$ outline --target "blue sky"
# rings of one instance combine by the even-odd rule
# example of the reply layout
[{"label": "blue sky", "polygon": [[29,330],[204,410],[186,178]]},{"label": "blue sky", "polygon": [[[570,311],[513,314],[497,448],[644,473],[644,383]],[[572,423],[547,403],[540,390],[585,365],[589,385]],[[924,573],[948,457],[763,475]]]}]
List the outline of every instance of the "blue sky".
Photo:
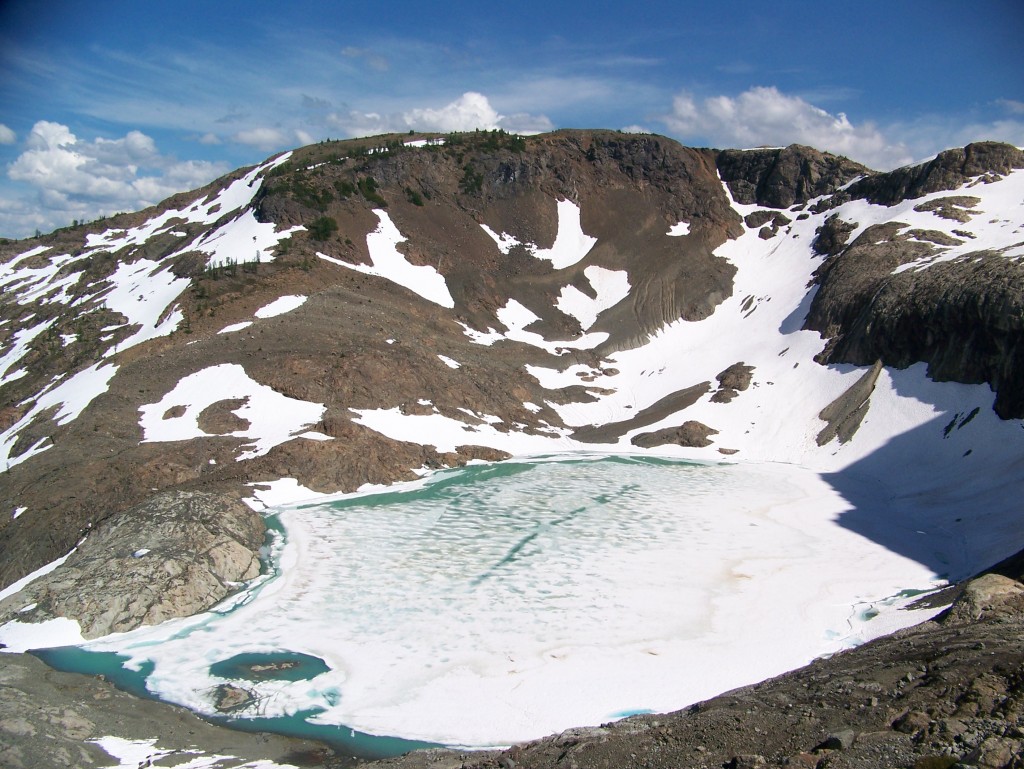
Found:
[{"label": "blue sky", "polygon": [[884,169],[926,158],[942,149],[987,137],[1024,145],[1024,5],[1018,0],[996,0],[970,5],[942,0],[835,2],[650,2],[634,6],[619,2],[392,3],[220,1],[162,3],[0,0],[0,236],[20,237],[120,210],[134,210],[280,151],[324,138],[344,138],[390,131],[495,128],[528,133],[570,126],[652,131],[694,146],[729,147],[805,143]]}]

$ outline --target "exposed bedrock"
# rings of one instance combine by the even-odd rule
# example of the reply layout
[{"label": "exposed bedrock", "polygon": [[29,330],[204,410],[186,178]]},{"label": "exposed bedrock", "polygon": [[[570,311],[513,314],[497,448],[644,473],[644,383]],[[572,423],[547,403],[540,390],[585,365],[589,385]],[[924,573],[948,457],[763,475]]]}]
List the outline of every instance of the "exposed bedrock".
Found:
[{"label": "exposed bedrock", "polygon": [[76,619],[87,639],[202,612],[234,591],[241,582],[256,577],[261,569],[257,551],[263,543],[265,528],[260,516],[235,497],[208,493],[165,492],[106,520],[90,531],[62,565],[0,603],[0,623],[15,619],[37,622],[56,617]]},{"label": "exposed bedrock", "polygon": [[819,433],[816,439],[817,445],[822,446],[837,438],[840,443],[848,442],[856,432],[868,410],[870,397],[882,368],[881,361],[877,362],[843,393],[819,413],[819,418],[825,421],[826,425]]},{"label": "exposed bedrock", "polygon": [[[369,263],[369,255],[361,238],[349,238],[346,233],[371,230],[377,225],[359,194],[339,195],[368,177],[375,180],[376,194],[407,241],[401,247],[413,264],[433,266],[444,275],[461,319],[480,331],[496,326],[495,311],[513,297],[541,317],[531,328],[549,338],[570,339],[582,332],[577,321],[554,308],[560,291],[567,283],[588,291],[587,266],[629,271],[630,299],[606,311],[592,329],[611,335],[601,353],[637,346],[668,322],[707,318],[731,292],[735,267],[713,253],[725,241],[742,233],[741,223],[718,179],[714,151],[686,148],[662,136],[567,130],[531,138],[524,148],[505,146],[500,139],[455,141],[432,151],[371,155],[326,163],[307,147],[271,179],[259,201],[257,216],[282,226],[309,222],[322,212],[338,222],[338,233],[317,244],[316,249],[351,262]],[[519,245],[503,254],[479,225],[544,250],[554,245],[560,223],[555,204],[566,199],[580,206],[582,231],[599,242],[581,262],[556,269]],[[690,226],[686,237],[668,236],[669,228],[683,221]],[[310,207],[319,200],[322,211]]]},{"label": "exposed bedrock", "polygon": [[756,204],[772,208],[787,208],[823,195],[830,195],[858,177],[874,173],[864,166],[840,156],[829,155],[803,145],[792,145],[785,148],[746,150],[726,150],[719,153],[716,160],[719,173],[737,202],[745,204]]},{"label": "exposed bedrock", "polygon": [[676,445],[688,447],[704,447],[712,444],[711,436],[717,434],[717,430],[697,421],[690,420],[677,427],[664,428],[660,430],[638,434],[630,440],[633,445],[643,448],[652,448],[667,445]]},{"label": "exposed bedrock", "polygon": [[989,384],[996,393],[994,409],[1003,418],[1024,418],[1024,269],[1020,263],[992,253],[979,252],[967,258],[894,273],[895,268],[932,252],[928,243],[911,242],[897,234],[899,223],[871,227],[841,254],[825,263],[819,275],[820,287],[812,303],[805,327],[821,332],[830,341],[818,358],[819,362],[870,365],[877,360],[899,369],[924,361],[933,380]]},{"label": "exposed bedrock", "polygon": [[873,203],[892,205],[903,200],[916,198],[934,192],[957,189],[977,177],[993,177],[1007,173],[1014,169],[1024,168],[1024,151],[1008,144],[996,142],[977,142],[942,152],[929,162],[867,177],[852,184],[846,192],[853,199],[864,198]]}]

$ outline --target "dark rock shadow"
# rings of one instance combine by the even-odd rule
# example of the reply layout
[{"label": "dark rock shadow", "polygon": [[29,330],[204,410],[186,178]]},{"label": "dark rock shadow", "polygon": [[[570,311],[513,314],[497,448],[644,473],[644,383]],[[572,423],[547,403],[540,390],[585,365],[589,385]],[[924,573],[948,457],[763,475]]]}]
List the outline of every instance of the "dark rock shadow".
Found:
[{"label": "dark rock shadow", "polygon": [[810,311],[814,298],[818,291],[818,286],[816,284],[807,291],[797,307],[783,320],[779,327],[780,334],[787,335],[801,330],[805,330],[804,325],[807,317]]},{"label": "dark rock shadow", "polygon": [[[837,517],[838,524],[930,569],[938,576],[952,581],[968,577],[1024,549],[1024,450],[1024,426],[1019,420],[1001,421],[991,412],[991,402],[981,407],[983,413],[962,406],[971,401],[961,398],[959,408],[950,408],[950,401],[935,405],[941,413],[932,420],[893,438],[872,453],[840,471],[821,475],[852,507]],[[894,371],[896,388],[901,395],[923,396],[907,385],[912,379]]]}]

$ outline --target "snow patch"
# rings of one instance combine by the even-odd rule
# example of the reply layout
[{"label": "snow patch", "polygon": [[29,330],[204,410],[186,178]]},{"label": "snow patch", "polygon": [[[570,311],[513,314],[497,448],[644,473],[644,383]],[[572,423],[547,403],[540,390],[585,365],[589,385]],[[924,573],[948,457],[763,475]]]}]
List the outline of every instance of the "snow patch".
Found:
[{"label": "snow patch", "polygon": [[501,252],[507,255],[516,246],[523,245],[535,258],[550,261],[555,269],[562,269],[576,264],[586,257],[598,239],[585,234],[582,229],[580,207],[570,200],[559,200],[557,204],[558,227],[555,240],[551,248],[541,249],[534,244],[524,244],[508,233],[499,234],[485,224],[480,225],[485,232],[497,245]]},{"label": "snow patch", "polygon": [[222,334],[230,333],[241,330],[253,325],[253,321],[244,321],[226,326],[217,333]]},{"label": "snow patch", "polygon": [[119,369],[114,365],[97,363],[79,372],[62,383],[63,374],[56,378],[36,399],[35,405],[16,423],[0,434],[0,461],[4,462],[5,470],[21,463],[53,446],[49,437],[42,438],[34,445],[17,456],[12,457],[11,453],[21,431],[48,409],[58,407],[52,418],[57,425],[63,425],[77,418],[94,399],[107,391],[110,381]]},{"label": "snow patch", "polygon": [[301,295],[285,295],[277,299],[256,311],[254,314],[256,318],[264,319],[278,316],[286,313],[298,308],[306,302],[308,297]]},{"label": "snow patch", "polygon": [[[228,762],[239,769],[297,769],[293,765],[277,763],[264,759],[238,764],[236,757],[230,755],[208,754],[196,749],[164,749],[156,747],[158,738],[135,740],[113,736],[104,736],[87,741],[97,745],[118,763],[105,766],[100,769],[135,769],[152,766],[173,766],[173,769],[218,769]],[[176,757],[173,764],[167,764],[171,756]]]},{"label": "snow patch", "polygon": [[452,369],[457,369],[461,367],[460,363],[444,355],[438,354],[437,357],[448,367]]},{"label": "snow patch", "polygon": [[585,332],[595,323],[599,313],[614,306],[629,295],[630,285],[626,271],[615,271],[593,265],[585,268],[584,273],[596,293],[596,297],[592,298],[572,285],[564,286],[555,305],[560,311],[577,319]]},{"label": "snow patch", "polygon": [[373,209],[379,220],[378,228],[366,236],[367,244],[370,254],[372,265],[353,264],[319,253],[319,257],[338,265],[365,274],[381,277],[404,287],[424,298],[443,307],[454,308],[454,302],[443,276],[431,265],[412,265],[396,247],[406,240],[383,209]]},{"label": "snow patch", "polygon": [[[185,377],[158,402],[141,406],[140,425],[143,431],[143,442],[171,442],[212,436],[199,428],[198,419],[204,409],[222,400],[244,400],[243,404],[231,412],[249,423],[249,427],[225,434],[230,436],[248,439],[247,448],[236,458],[240,461],[264,455],[276,446],[298,437],[309,437],[305,430],[322,418],[326,406],[288,397],[250,378],[241,365],[221,363]],[[180,416],[168,416],[176,406],[184,410]]]}]

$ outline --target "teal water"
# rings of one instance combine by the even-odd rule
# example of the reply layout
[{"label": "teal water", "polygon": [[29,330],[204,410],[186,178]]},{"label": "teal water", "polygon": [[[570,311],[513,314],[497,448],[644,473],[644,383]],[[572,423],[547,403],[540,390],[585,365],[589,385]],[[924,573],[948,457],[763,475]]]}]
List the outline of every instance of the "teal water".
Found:
[{"label": "teal water", "polygon": [[295,681],[312,679],[330,669],[322,659],[310,655],[286,651],[264,653],[242,653],[210,665],[209,672],[216,677],[232,680],[246,680],[253,681],[274,680]]},{"label": "teal water", "polygon": [[[370,735],[342,726],[316,723],[315,718],[320,711],[314,709],[280,717],[242,718],[202,716],[207,721],[232,729],[253,733],[270,732],[298,738],[318,740],[331,746],[340,753],[361,759],[374,760],[396,756],[418,749],[441,747],[437,744],[385,736]],[[102,675],[116,687],[135,696],[153,700],[160,700],[146,688],[146,680],[153,670],[153,663],[146,663],[136,670],[126,666],[128,657],[116,653],[93,651],[71,646],[36,650],[30,652],[55,670],[92,675]],[[307,655],[273,655],[253,654],[241,655],[218,664],[233,662],[237,665],[240,657],[260,658],[262,662],[272,657],[279,661]],[[305,672],[309,673],[317,662],[326,669],[322,660],[310,657]]]}]

